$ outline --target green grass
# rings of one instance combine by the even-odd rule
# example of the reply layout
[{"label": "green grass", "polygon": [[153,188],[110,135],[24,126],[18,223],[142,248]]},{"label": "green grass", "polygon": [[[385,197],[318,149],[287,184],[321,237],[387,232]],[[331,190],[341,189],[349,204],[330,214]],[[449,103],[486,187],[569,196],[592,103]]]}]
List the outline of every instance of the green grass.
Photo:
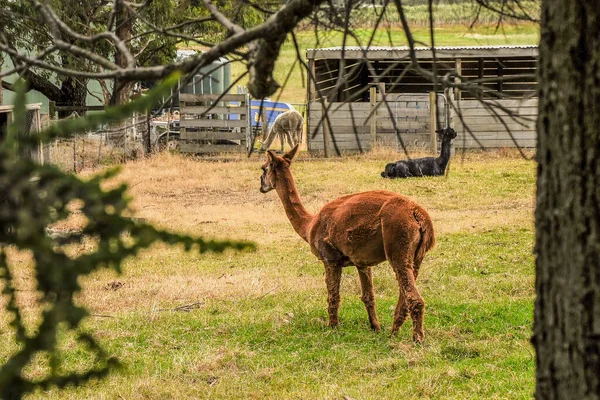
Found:
[{"label": "green grass", "polygon": [[[123,371],[82,387],[36,393],[29,398],[60,399],[108,399],[119,398],[178,399],[216,398],[229,399],[318,399],[445,398],[531,398],[534,388],[535,357],[529,341],[531,334],[534,277],[532,217],[535,163],[499,153],[459,155],[453,160],[449,177],[383,181],[377,174],[390,155],[371,154],[332,160],[301,159],[292,166],[298,189],[308,209],[314,212],[326,201],[347,193],[372,189],[387,189],[407,194],[426,207],[434,221],[438,246],[426,256],[417,285],[426,302],[424,345],[415,345],[411,339],[411,321],[407,321],[396,338],[389,335],[398,289],[391,267],[385,262],[373,270],[378,314],[384,330],[379,334],[370,331],[366,312],[360,298],[360,284],[355,268],[344,269],[339,330],[326,327],[326,293],[322,266],[291,228],[275,193],[258,194],[259,160],[252,158],[226,163],[205,162],[166,155],[124,166],[123,179],[131,183],[137,215],[165,226],[196,234],[256,240],[258,252],[200,256],[159,245],[126,264],[122,277],[103,271],[83,281],[85,292],[78,300],[89,306],[95,316],[86,319],[85,329],[96,334],[109,353],[124,362]],[[81,370],[93,363],[85,349],[76,348],[72,339],[67,336],[61,346],[65,360],[64,371]],[[15,273],[21,301],[27,304],[34,296],[27,259],[16,262]],[[16,348],[4,318],[0,318],[0,364]],[[43,357],[27,372],[35,377],[48,366]],[[115,291],[108,286],[116,280],[124,284]],[[187,312],[175,310],[178,306],[193,304]]]}]

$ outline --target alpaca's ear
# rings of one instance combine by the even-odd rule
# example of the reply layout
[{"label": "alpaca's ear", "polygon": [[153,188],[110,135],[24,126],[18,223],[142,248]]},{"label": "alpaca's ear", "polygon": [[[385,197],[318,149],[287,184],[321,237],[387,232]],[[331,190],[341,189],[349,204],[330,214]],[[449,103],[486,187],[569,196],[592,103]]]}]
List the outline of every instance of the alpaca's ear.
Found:
[{"label": "alpaca's ear", "polygon": [[270,163],[274,162],[276,158],[275,154],[271,150],[267,150],[266,153],[268,162]]},{"label": "alpaca's ear", "polygon": [[299,144],[296,144],[290,151],[283,156],[283,158],[290,162],[291,164],[291,162],[297,153],[299,146]]}]

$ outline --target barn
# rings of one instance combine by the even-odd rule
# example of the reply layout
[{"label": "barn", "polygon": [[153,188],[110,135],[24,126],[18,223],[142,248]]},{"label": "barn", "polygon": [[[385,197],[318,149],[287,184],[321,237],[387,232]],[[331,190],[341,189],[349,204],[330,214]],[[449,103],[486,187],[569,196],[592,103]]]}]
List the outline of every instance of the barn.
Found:
[{"label": "barn", "polygon": [[[311,153],[338,154],[345,152],[359,152],[369,149],[376,143],[399,147],[432,149],[435,142],[435,130],[449,125],[456,129],[458,136],[454,143],[456,148],[536,147],[535,121],[537,113],[536,81],[538,46],[471,46],[466,47],[436,47],[434,52],[429,46],[414,48],[420,67],[427,71],[434,71],[458,84],[467,83],[476,84],[476,93],[455,88],[445,91],[411,68],[410,49],[406,47],[344,47],[308,49],[307,129],[308,149]],[[459,73],[460,79],[450,75],[451,70]]]}]

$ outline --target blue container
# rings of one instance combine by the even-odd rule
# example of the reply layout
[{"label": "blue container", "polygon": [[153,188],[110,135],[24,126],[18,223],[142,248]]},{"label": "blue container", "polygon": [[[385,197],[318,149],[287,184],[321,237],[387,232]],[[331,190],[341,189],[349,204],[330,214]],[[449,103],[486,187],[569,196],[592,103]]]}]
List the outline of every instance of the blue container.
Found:
[{"label": "blue container", "polygon": [[268,126],[271,126],[274,122],[278,115],[282,113],[290,110],[294,110],[294,108],[291,104],[280,102],[267,101],[255,100],[251,100],[251,105],[250,116],[252,124],[252,127],[262,128],[262,121],[259,114],[262,103],[263,112],[266,112],[267,122]]}]

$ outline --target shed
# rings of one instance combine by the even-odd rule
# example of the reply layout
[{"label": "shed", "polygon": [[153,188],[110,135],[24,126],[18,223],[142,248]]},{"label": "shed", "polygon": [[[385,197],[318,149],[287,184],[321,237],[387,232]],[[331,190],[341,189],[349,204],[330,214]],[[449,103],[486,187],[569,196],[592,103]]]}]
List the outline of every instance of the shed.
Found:
[{"label": "shed", "polygon": [[[42,105],[41,103],[26,104],[27,113],[25,123],[25,132],[22,134],[29,134],[33,132],[39,132],[42,126],[40,110]],[[3,141],[6,136],[8,126],[12,123],[13,120],[14,106],[0,106],[0,142]],[[29,153],[28,157],[42,164],[43,164],[49,161],[49,147],[40,143],[40,145]]]},{"label": "shed", "polygon": [[[307,50],[308,67],[308,149],[312,152],[334,153],[338,150],[351,152],[369,149],[376,142],[399,146],[400,140],[409,147],[432,147],[433,131],[449,124],[457,130],[458,136],[454,143],[459,148],[498,147],[535,147],[535,120],[537,115],[536,78],[538,46],[464,46],[460,47],[437,47],[434,51],[427,47],[414,48],[421,68],[431,71],[435,68],[437,73],[442,76],[451,71],[457,71],[465,81],[476,82],[486,99],[483,104],[470,93],[458,90],[443,92],[440,86],[434,87],[433,83],[411,69],[410,49],[406,47],[338,47]],[[485,105],[496,105],[503,109],[489,110]],[[507,117],[510,112],[518,114],[518,119]],[[327,110],[327,121],[323,120],[324,110]]]}]

